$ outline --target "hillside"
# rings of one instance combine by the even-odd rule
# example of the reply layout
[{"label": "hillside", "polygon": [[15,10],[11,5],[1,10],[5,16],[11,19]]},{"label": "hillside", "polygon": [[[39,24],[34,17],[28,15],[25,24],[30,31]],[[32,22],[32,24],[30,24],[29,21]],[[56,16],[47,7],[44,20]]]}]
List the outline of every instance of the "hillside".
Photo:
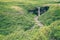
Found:
[{"label": "hillside", "polygon": [[60,20],[60,5],[54,5],[50,7],[49,10],[40,16],[39,19],[44,25],[49,25],[55,21],[58,20]]},{"label": "hillside", "polygon": [[[58,1],[54,0],[53,1],[51,0],[0,0],[0,40],[60,40],[60,5],[57,4],[60,4],[60,0],[56,0]],[[40,7],[44,6],[45,4],[45,7],[47,3],[49,5],[50,3],[50,6],[47,7],[49,7],[48,11],[44,12],[43,14],[38,17],[36,14],[31,12],[31,14],[28,10],[34,9],[39,6]]]}]

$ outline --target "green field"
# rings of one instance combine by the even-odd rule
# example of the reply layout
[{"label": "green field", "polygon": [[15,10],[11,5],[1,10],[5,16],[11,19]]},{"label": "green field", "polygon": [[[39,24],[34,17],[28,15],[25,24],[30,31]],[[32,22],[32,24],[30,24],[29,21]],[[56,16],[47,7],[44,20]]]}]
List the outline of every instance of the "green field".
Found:
[{"label": "green field", "polygon": [[[0,0],[0,40],[60,40],[60,6],[59,3],[60,5],[60,0],[52,0],[54,1],[50,0]],[[41,27],[37,25],[35,20],[33,19],[38,15],[33,14],[29,12],[28,11],[28,10],[33,9],[36,7],[40,6],[41,7],[45,5],[48,4],[49,5],[50,4],[48,11],[44,12],[40,17],[39,15],[38,21],[39,21],[45,26]]]}]

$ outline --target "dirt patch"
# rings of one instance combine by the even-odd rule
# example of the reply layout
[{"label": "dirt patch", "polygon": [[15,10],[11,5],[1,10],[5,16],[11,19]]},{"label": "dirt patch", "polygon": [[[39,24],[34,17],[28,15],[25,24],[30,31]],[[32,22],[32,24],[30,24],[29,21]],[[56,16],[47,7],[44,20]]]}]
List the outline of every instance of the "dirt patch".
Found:
[{"label": "dirt patch", "polygon": [[23,8],[22,8],[18,6],[11,6],[11,8],[19,12],[20,13],[24,13],[24,12]]},{"label": "dirt patch", "polygon": [[37,15],[34,19],[37,25],[41,27],[45,26],[38,20],[38,16]]}]

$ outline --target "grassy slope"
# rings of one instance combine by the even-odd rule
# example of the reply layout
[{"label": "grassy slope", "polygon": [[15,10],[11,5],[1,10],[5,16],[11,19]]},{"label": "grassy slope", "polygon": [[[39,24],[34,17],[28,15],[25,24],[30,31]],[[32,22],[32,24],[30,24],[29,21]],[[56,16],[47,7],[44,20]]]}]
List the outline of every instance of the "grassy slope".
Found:
[{"label": "grassy slope", "polygon": [[[38,0],[38,1],[36,1],[34,0],[34,1],[27,0],[27,2],[23,0],[20,0],[20,2],[18,2],[19,0],[16,0],[17,2],[12,2],[13,0],[5,0],[5,1],[3,0],[2,1],[0,0],[1,2],[0,2],[0,18],[1,20],[0,20],[0,40],[40,40],[41,39],[41,40],[48,40],[50,36],[49,36],[50,33],[49,33],[51,29],[50,29],[50,27],[43,27],[43,28],[39,28],[36,26],[36,28],[31,30],[24,31],[25,29],[30,29],[30,27],[32,27],[34,25],[34,20],[33,19],[34,18],[34,15],[31,14],[28,14],[26,12],[27,9],[30,9],[31,7],[36,6],[36,4],[39,4],[37,6],[39,6],[40,4],[43,4],[43,3],[49,3],[49,2],[52,3],[51,1],[48,1],[46,0],[46,2],[44,2],[41,0],[40,1]],[[19,7],[22,7],[24,11],[23,11],[24,12],[23,14],[20,14],[20,12],[16,10],[10,8],[12,6],[19,6]],[[58,6],[57,10],[60,10]],[[56,24],[54,23],[53,25],[54,25],[53,27],[56,26],[54,24]],[[48,33],[46,33],[46,30],[48,31]],[[57,25],[60,24],[60,23],[57,24]],[[5,1],[7,1],[6,3]],[[21,4],[23,4],[22,6]],[[58,27],[60,27],[59,25]],[[47,34],[46,36],[45,34]],[[43,16],[44,14],[41,17]],[[60,37],[60,36],[57,36]],[[42,2],[40,3],[40,2]],[[28,8],[26,9],[26,8]],[[47,13],[49,15],[48,13]],[[41,20],[43,20],[41,19]],[[48,24],[46,23],[46,24]],[[7,24],[9,24],[7,25]],[[42,34],[42,33],[44,33]],[[15,1],[15,0],[14,0]],[[4,1],[4,2],[3,1]],[[56,1],[55,1],[56,2]],[[34,5],[33,5],[34,4]],[[23,7],[24,6],[24,7]],[[55,8],[56,8],[56,7]],[[51,9],[51,8],[50,8]],[[54,8],[53,8],[54,9]],[[55,11],[54,11],[55,12]],[[60,13],[60,12],[59,13]],[[17,13],[18,13],[18,14]],[[20,15],[19,15],[20,14]],[[59,21],[58,21],[59,22]],[[50,30],[49,30],[50,29]],[[53,33],[54,34],[54,33]],[[54,35],[53,35],[54,36]],[[41,37],[41,38],[40,38]],[[3,39],[4,38],[4,39]]]},{"label": "grassy slope", "polygon": [[45,25],[49,25],[55,21],[58,20],[60,20],[60,6],[58,5],[54,5],[50,7],[50,8],[47,12],[40,16],[39,20]]},{"label": "grassy slope", "polygon": [[[49,26],[47,26],[40,28],[38,26],[35,28],[31,30],[29,30],[24,32],[23,30],[19,31],[15,31],[15,32],[11,34],[4,38],[6,39],[3,40],[52,40],[50,39],[54,40],[54,38],[57,40],[59,40],[60,38],[59,39],[60,35],[60,21],[58,21],[60,20],[56,21]],[[59,24],[56,24],[57,23]]]},{"label": "grassy slope", "polygon": [[[4,2],[0,2],[0,33],[1,37],[0,35],[1,39],[5,34],[5,36],[15,31],[16,29],[17,31],[17,28],[25,30],[30,29],[34,24],[34,19],[33,21],[34,15],[30,14],[26,14],[28,13],[24,10],[27,10],[22,8],[21,10],[23,11],[20,11],[16,10],[10,7],[15,6],[17,6],[15,5],[19,3],[14,4],[13,2],[13,5],[10,1],[10,3]],[[21,7],[20,6],[20,8],[21,8]],[[22,13],[21,14],[21,12],[22,12]]]}]

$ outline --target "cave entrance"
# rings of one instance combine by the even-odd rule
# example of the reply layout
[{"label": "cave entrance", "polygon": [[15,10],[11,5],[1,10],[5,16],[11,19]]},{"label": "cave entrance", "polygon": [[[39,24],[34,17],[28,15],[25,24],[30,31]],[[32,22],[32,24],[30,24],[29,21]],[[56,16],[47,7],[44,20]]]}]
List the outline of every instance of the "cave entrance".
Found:
[{"label": "cave entrance", "polygon": [[39,16],[46,12],[47,10],[48,12],[49,6],[45,6],[43,7],[35,7],[35,9],[31,9],[27,11],[31,13],[33,14],[37,14],[35,15]]}]

